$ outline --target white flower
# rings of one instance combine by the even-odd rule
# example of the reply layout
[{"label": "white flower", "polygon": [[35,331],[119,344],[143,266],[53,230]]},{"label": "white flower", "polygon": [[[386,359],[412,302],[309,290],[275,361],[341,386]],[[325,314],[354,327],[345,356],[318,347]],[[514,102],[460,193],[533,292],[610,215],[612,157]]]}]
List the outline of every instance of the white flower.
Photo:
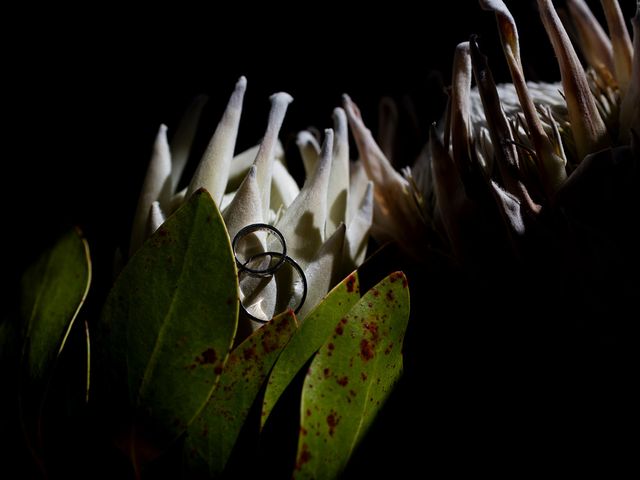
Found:
[{"label": "white flower", "polygon": [[[345,112],[338,107],[333,113],[334,129],[325,129],[322,149],[310,132],[301,132],[297,138],[307,176],[301,189],[288,172],[278,137],[289,103],[294,99],[286,93],[276,93],[271,98],[271,108],[264,137],[259,145],[233,156],[246,86],[246,79],[242,76],[237,83],[224,113],[186,190],[177,193],[176,188],[185,164],[203,103],[199,98],[186,115],[176,135],[180,144],[168,146],[166,126],[160,127],[139,200],[132,230],[130,254],[134,253],[151,233],[196,190],[205,187],[221,210],[231,240],[245,226],[258,223],[272,224],[281,232],[287,243],[287,255],[297,262],[304,272],[308,285],[307,298],[298,316],[302,319],[335,284],[364,260],[373,211],[373,187],[364,175],[350,175],[351,171],[358,168],[349,161],[348,129]],[[257,281],[249,278],[246,282],[253,290],[250,307],[266,319],[272,318],[282,306],[278,301],[283,290],[293,296],[299,293],[299,283],[292,279],[289,286],[273,279]],[[267,245],[266,235],[255,235],[262,251],[274,251],[279,245]]]}]

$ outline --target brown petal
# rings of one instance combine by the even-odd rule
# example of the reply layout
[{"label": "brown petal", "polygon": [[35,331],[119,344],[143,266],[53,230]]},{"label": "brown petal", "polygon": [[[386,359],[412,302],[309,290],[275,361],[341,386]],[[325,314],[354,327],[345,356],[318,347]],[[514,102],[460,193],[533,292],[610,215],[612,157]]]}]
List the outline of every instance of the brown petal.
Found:
[{"label": "brown petal", "polygon": [[601,0],[610,33],[613,50],[615,69],[615,74],[622,96],[625,93],[629,85],[632,67],[632,61],[633,57],[631,40],[617,0]]},{"label": "brown petal", "polygon": [[520,176],[517,153],[514,144],[509,125],[502,109],[496,86],[486,58],[480,51],[474,37],[470,41],[473,70],[485,113],[495,157],[502,181],[508,193],[516,197],[530,213],[538,213],[541,207],[534,203],[524,185],[520,180]]},{"label": "brown petal", "polygon": [[602,73],[603,68],[607,70],[609,75],[613,76],[615,72],[613,50],[610,39],[593,14],[584,0],[567,0],[567,4],[577,31],[582,52],[589,64],[597,71]]},{"label": "brown petal", "polygon": [[540,15],[559,62],[564,92],[568,108],[572,131],[580,160],[589,153],[605,148],[610,144],[605,126],[598,112],[596,104],[589,87],[586,75],[566,32],[550,0],[538,0]]},{"label": "brown petal", "polygon": [[526,122],[536,155],[537,167],[545,189],[547,196],[551,196],[559,187],[566,178],[564,161],[554,154],[553,147],[543,128],[528,90],[525,80],[520,56],[518,34],[514,19],[502,0],[481,0],[480,3],[483,9],[494,11],[499,29],[504,52],[506,57],[514,85]]},{"label": "brown petal", "polygon": [[624,142],[629,142],[631,129],[635,131],[636,135],[640,135],[640,4],[632,21],[634,35],[633,39],[634,45],[634,53],[631,80],[622,102],[620,112],[620,140]]}]

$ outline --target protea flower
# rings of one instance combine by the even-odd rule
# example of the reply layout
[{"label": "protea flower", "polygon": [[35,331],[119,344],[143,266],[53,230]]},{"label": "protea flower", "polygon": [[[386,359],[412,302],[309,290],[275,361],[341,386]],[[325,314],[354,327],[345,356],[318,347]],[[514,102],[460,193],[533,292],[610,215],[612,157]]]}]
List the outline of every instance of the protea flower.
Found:
[{"label": "protea flower", "polygon": [[[223,116],[187,188],[179,192],[176,188],[184,167],[203,102],[199,98],[187,113],[173,145],[168,146],[166,126],[160,127],[138,204],[131,235],[130,254],[134,254],[143,241],[163,223],[165,219],[198,189],[203,188],[209,192],[222,213],[231,239],[245,226],[257,224],[269,224],[279,230],[286,241],[287,254],[301,267],[306,278],[308,294],[298,316],[302,319],[332,287],[364,260],[373,209],[372,185],[356,168],[355,175],[350,175],[348,132],[346,114],[341,108],[336,108],[333,115],[334,129],[326,129],[321,149],[311,132],[301,132],[297,141],[304,159],[307,177],[301,189],[287,170],[278,136],[288,105],[294,99],[286,93],[276,93],[271,98],[271,109],[265,135],[260,145],[233,156],[247,79],[240,77]],[[248,278],[241,282],[241,296],[254,317],[267,320],[296,302],[292,298],[300,296],[301,280],[293,278],[284,286],[282,281]],[[242,256],[247,258],[260,252],[277,250],[282,248],[264,234],[254,234],[256,244]],[[254,329],[258,324],[252,320]]]},{"label": "protea flower", "polygon": [[501,40],[513,83],[495,85],[486,57],[480,51],[476,38],[458,45],[454,59],[450,101],[445,117],[438,128],[432,128],[429,142],[412,168],[398,174],[365,126],[354,103],[345,96],[345,108],[369,177],[375,184],[375,212],[372,233],[376,239],[396,239],[413,257],[421,257],[429,248],[446,251],[463,263],[487,256],[486,246],[509,245],[518,258],[524,247],[522,240],[529,231],[539,230],[543,210],[560,206],[566,212],[576,202],[594,165],[613,157],[613,163],[637,163],[640,126],[640,21],[638,12],[633,20],[634,40],[632,45],[618,3],[612,0],[602,1],[611,37],[606,35],[583,0],[570,0],[568,4],[581,49],[589,65],[587,69],[583,67],[564,27],[550,0],[538,0],[540,15],[559,63],[562,82],[552,84],[526,83],[515,21],[502,0],[479,0],[483,9],[495,12]]}]

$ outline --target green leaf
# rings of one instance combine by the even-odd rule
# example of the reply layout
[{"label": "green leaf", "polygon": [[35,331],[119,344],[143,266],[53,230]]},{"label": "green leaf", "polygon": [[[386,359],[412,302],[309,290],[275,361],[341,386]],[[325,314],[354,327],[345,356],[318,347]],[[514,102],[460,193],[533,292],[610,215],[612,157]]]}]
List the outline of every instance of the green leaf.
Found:
[{"label": "green leaf", "polygon": [[31,267],[25,273],[22,280],[21,314],[25,323],[23,353],[25,372],[29,384],[33,385],[48,381],[54,363],[64,346],[75,319],[87,295],[91,280],[91,267],[88,244],[81,236],[79,231],[74,229],[65,235]]},{"label": "green leaf", "polygon": [[354,272],[335,287],[325,297],[308,315],[281,354],[270,375],[269,382],[266,389],[262,406],[261,427],[264,426],[277,401],[300,370],[312,356],[325,342],[341,317],[345,315],[356,303],[360,299],[359,282],[358,272]]},{"label": "green leaf", "polygon": [[335,332],[322,347],[312,362],[304,382],[301,406],[301,424],[294,478],[330,479],[337,477],[346,465],[354,449],[361,440],[401,374],[402,370],[402,344],[409,317],[409,294],[406,278],[402,272],[395,272],[371,289],[335,327]]},{"label": "green leaf", "polygon": [[290,310],[277,316],[254,333],[231,352],[217,387],[203,411],[189,428],[185,446],[185,459],[190,471],[198,469],[206,470],[209,476],[215,476],[223,471],[242,427],[264,381],[280,353],[296,330],[297,322],[294,312]]},{"label": "green leaf", "polygon": [[200,189],[158,229],[130,260],[121,273],[107,299],[102,316],[100,340],[106,355],[107,379],[113,391],[120,385],[127,390],[129,407],[133,409],[135,426],[130,453],[135,465],[146,457],[151,457],[183,432],[202,409],[212,393],[232,345],[237,325],[238,307],[238,289],[235,263],[225,225],[209,193]]}]

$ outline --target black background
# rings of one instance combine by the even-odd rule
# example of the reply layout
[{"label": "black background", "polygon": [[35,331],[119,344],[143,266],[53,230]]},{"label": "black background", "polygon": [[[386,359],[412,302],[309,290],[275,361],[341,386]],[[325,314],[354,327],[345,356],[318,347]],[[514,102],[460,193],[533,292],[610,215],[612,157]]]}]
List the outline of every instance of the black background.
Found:
[{"label": "black background", "polygon": [[[128,242],[129,227],[157,128],[162,123],[175,127],[185,106],[200,92],[210,96],[192,160],[196,160],[216,124],[238,76],[247,75],[248,87],[238,142],[241,149],[254,145],[263,134],[269,106],[268,95],[283,90],[294,96],[280,136],[287,148],[297,131],[310,125],[329,127],[331,113],[345,91],[358,103],[369,126],[375,131],[377,104],[383,94],[401,100],[408,95],[416,104],[425,138],[428,124],[440,118],[443,109],[442,86],[449,83],[452,56],[456,44],[478,33],[498,81],[509,80],[492,13],[483,12],[473,0],[444,2],[394,3],[354,7],[357,11],[346,13],[346,6],[323,3],[269,7],[209,5],[195,8],[156,5],[140,12],[116,4],[93,9],[52,7],[14,12],[3,18],[16,32],[3,34],[2,182],[4,219],[2,233],[6,275],[12,286],[7,292],[10,302],[16,299],[20,271],[71,224],[80,226],[91,242],[96,277],[108,278],[113,249]],[[450,467],[452,472],[516,472],[545,471],[561,459],[567,472],[579,464],[588,469],[605,444],[619,444],[619,425],[631,419],[615,408],[627,406],[624,372],[615,374],[620,360],[605,359],[616,347],[596,342],[560,355],[551,339],[537,352],[544,360],[523,361],[518,344],[490,352],[492,346],[511,342],[506,332],[485,347],[475,345],[471,355],[455,358],[463,349],[453,335],[443,342],[435,336],[424,343],[424,360],[409,366],[412,381],[403,385],[402,396],[392,398],[395,414],[386,413],[355,463],[371,474],[382,464],[408,474],[418,467],[427,472]],[[512,1],[508,2],[519,26],[522,53],[528,80],[556,80],[560,75],[533,1]],[[493,376],[482,370],[511,363],[510,353],[522,362]],[[602,456],[617,462],[627,455],[627,445],[613,456]],[[424,316],[423,322],[447,322],[448,318]],[[634,1],[621,2],[628,18]],[[413,337],[414,354],[423,347]],[[426,352],[431,346],[444,356]],[[512,379],[518,386],[516,391],[508,386]],[[563,362],[554,370],[555,358]],[[450,336],[456,326],[445,329]],[[575,353],[585,357],[566,358]]]},{"label": "black background", "polygon": [[[294,98],[280,136],[287,145],[298,130],[313,124],[321,129],[330,126],[332,108],[339,105],[341,94],[347,92],[359,104],[370,127],[375,131],[378,100],[384,95],[412,98],[419,112],[426,140],[426,127],[443,112],[442,86],[449,81],[453,49],[473,33],[479,33],[499,79],[508,80],[492,14],[482,11],[474,1],[437,2],[423,8],[408,2],[360,8],[348,13],[340,4],[314,3],[298,7],[239,7],[216,10],[216,4],[195,9],[160,6],[141,11],[115,6],[95,11],[53,8],[24,11],[8,15],[4,21],[15,26],[15,33],[5,34],[3,80],[4,208],[9,214],[6,225],[9,259],[15,279],[23,265],[69,225],[79,225],[99,246],[127,243],[129,226],[157,128],[162,122],[174,129],[183,110],[195,95],[203,93],[210,95],[197,147],[192,159],[196,160],[217,122],[238,76],[247,75],[248,88],[239,137],[239,149],[254,145],[263,135],[269,106],[268,96],[277,91],[288,91]],[[557,79],[558,72],[532,2],[512,2],[520,27],[529,78]]]}]

